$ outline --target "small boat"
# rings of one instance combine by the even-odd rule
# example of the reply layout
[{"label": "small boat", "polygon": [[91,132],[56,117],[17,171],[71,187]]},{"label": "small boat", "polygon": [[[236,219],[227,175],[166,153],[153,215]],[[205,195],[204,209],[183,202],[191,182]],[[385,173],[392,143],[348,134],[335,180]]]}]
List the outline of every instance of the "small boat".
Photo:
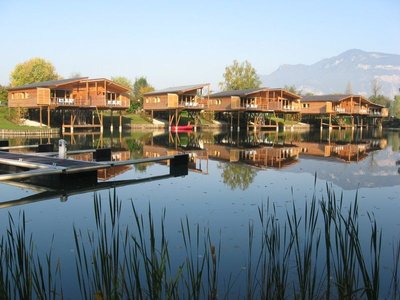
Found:
[{"label": "small boat", "polygon": [[194,127],[193,125],[180,125],[176,126],[171,126],[171,131],[178,132],[182,132],[193,131]]}]

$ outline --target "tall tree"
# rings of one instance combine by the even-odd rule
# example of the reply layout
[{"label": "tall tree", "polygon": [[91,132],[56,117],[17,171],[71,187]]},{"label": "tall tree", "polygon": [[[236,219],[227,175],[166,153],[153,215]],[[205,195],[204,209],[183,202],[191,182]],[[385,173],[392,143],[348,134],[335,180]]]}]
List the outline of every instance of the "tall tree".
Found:
[{"label": "tall tree", "polygon": [[60,77],[56,72],[54,67],[52,63],[42,58],[32,58],[32,59],[17,65],[11,73],[10,76],[10,83],[12,87],[33,83],[59,79]]},{"label": "tall tree", "polygon": [[371,83],[371,90],[372,94],[369,98],[370,101],[377,104],[382,105],[388,108],[391,106],[391,100],[380,93],[382,87],[378,80],[377,79],[373,79]]},{"label": "tall tree", "polygon": [[393,102],[392,101],[391,110],[391,115],[399,119],[400,119],[400,96],[395,96],[395,98]]},{"label": "tall tree", "polygon": [[141,76],[141,77],[136,78],[134,83],[133,86],[133,103],[131,103],[131,109],[136,110],[142,108],[143,104],[143,96],[145,93],[153,91],[154,89],[148,82],[146,77]]},{"label": "tall tree", "polygon": [[130,90],[131,95],[133,95],[133,84],[131,80],[123,76],[117,76],[115,77],[111,77],[111,80],[114,82],[127,88]]},{"label": "tall tree", "polygon": [[345,94],[350,95],[353,93],[352,86],[351,82],[349,81],[346,86],[345,93]]},{"label": "tall tree", "polygon": [[286,85],[285,84],[284,89],[292,93],[299,95],[301,95],[302,91],[301,90],[297,90],[296,86],[294,85]]},{"label": "tall tree", "polygon": [[8,102],[8,92],[6,87],[0,85],[0,104],[3,104]]},{"label": "tall tree", "polygon": [[226,90],[238,90],[256,88],[260,87],[261,83],[260,79],[256,72],[256,71],[248,61],[245,61],[241,63],[236,60],[234,60],[232,65],[226,67],[223,75],[224,81],[220,83],[221,89]]},{"label": "tall tree", "polygon": [[371,88],[372,96],[370,97],[377,97],[379,95],[382,88],[382,87],[378,80],[376,78],[371,81]]}]

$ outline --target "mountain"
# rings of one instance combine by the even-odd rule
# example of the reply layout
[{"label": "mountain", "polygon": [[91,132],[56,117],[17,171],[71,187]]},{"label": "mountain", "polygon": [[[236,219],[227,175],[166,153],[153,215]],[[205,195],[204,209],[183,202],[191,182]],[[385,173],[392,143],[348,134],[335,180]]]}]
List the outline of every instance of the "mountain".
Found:
[{"label": "mountain", "polygon": [[340,93],[345,93],[348,85],[351,84],[352,94],[359,94],[367,96],[371,94],[372,81],[376,78],[381,88],[380,93],[392,99],[395,94],[399,94],[400,84],[400,55],[374,52],[367,52],[356,49],[351,49],[335,57],[324,59],[311,65],[282,65],[275,71],[269,75],[260,75],[263,85],[270,87],[282,87],[286,85],[293,85],[304,94],[310,92],[317,94]]}]

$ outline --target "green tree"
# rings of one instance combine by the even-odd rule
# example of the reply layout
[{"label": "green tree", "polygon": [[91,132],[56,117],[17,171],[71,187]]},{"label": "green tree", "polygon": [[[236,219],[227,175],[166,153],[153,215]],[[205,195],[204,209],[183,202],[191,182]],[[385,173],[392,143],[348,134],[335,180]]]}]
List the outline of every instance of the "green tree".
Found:
[{"label": "green tree", "polygon": [[146,78],[142,76],[135,79],[135,81],[133,85],[133,100],[131,103],[131,109],[133,110],[137,110],[142,108],[143,106],[143,96],[145,93],[153,91],[154,89],[148,82]]},{"label": "green tree", "polygon": [[32,58],[32,59],[17,65],[11,73],[10,76],[10,83],[12,87],[33,83],[59,79],[60,77],[56,72],[54,67],[52,63],[42,58]]},{"label": "green tree", "polygon": [[0,85],[0,104],[3,104],[8,102],[8,92],[6,87]]},{"label": "green tree", "polygon": [[224,164],[218,164],[218,168],[222,169],[222,173],[221,176],[223,179],[224,184],[228,185],[232,190],[239,188],[242,190],[246,190],[253,181],[256,175],[256,170],[249,166],[241,164],[226,163]]},{"label": "green tree", "polygon": [[400,119],[400,96],[395,96],[394,100],[391,105],[391,115],[399,119]]},{"label": "green tree", "polygon": [[390,108],[391,104],[391,100],[380,93],[382,88],[382,87],[378,80],[377,79],[373,79],[371,83],[371,90],[372,94],[369,98],[370,101],[377,104],[381,105],[387,108]]},{"label": "green tree", "polygon": [[221,89],[226,90],[238,90],[256,88],[260,87],[261,83],[260,79],[252,65],[247,61],[240,63],[236,60],[234,60],[232,65],[226,67],[223,75],[224,81],[220,83]]},{"label": "green tree", "polygon": [[284,88],[284,90],[286,90],[292,93],[299,95],[301,95],[302,91],[301,90],[297,90],[296,86],[294,85],[285,85]]},{"label": "green tree", "polygon": [[116,77],[111,77],[111,80],[114,82],[127,88],[130,90],[131,95],[133,95],[133,84],[131,80],[123,76],[118,76]]}]

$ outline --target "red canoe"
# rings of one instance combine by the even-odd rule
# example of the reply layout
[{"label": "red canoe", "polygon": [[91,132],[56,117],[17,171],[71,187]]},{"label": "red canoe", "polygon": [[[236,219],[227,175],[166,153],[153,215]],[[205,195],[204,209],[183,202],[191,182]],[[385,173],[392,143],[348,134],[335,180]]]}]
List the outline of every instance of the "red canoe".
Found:
[{"label": "red canoe", "polygon": [[171,131],[180,132],[188,131],[192,131],[194,127],[193,125],[184,125],[180,126],[171,126]]}]

